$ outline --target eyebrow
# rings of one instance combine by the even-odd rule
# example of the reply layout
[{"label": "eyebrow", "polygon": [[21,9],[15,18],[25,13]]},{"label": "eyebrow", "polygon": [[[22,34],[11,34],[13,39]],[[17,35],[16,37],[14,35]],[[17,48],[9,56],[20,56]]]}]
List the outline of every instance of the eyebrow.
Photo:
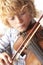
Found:
[{"label": "eyebrow", "polygon": [[28,3],[23,6],[22,7],[20,10],[21,12],[25,9],[24,8],[28,6]]}]

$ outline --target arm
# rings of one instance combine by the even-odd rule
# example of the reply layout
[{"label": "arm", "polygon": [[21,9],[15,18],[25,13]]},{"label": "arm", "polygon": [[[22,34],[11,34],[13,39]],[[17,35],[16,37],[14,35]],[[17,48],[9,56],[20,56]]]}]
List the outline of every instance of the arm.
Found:
[{"label": "arm", "polygon": [[9,65],[7,64],[11,65],[12,61],[10,57],[8,52],[9,52],[7,48],[9,44],[8,36],[5,35],[1,37],[0,40],[0,65]]}]

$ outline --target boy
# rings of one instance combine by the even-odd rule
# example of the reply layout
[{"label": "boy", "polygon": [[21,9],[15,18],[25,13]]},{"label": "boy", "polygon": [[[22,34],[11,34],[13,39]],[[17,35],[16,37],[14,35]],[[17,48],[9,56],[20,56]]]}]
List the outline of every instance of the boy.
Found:
[{"label": "boy", "polygon": [[[18,50],[19,44],[20,43],[16,44],[18,43],[14,44],[16,41],[20,36],[21,35],[24,33],[24,35],[26,31],[31,29],[35,23],[34,22],[33,18],[36,16],[36,12],[33,2],[30,0],[0,0],[0,17],[4,23],[6,25],[10,27],[10,28],[7,32],[7,34],[5,31],[5,35],[3,35],[0,39],[0,65],[11,65],[12,63],[12,56],[16,53],[17,48]],[[25,65],[25,60],[24,56],[22,57],[21,55],[18,60],[19,61],[14,61],[15,63],[13,64],[18,65]],[[32,26],[31,28],[31,24],[33,24]],[[16,50],[14,50],[15,48]]]}]

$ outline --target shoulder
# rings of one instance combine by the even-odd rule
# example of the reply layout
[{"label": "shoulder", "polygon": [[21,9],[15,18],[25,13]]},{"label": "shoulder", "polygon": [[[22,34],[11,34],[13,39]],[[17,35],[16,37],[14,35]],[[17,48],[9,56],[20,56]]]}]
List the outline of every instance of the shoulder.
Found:
[{"label": "shoulder", "polygon": [[15,34],[15,35],[19,34],[19,31],[14,28],[9,28],[5,33],[5,35],[11,36],[9,35]]},{"label": "shoulder", "polygon": [[11,36],[12,34],[17,35],[19,34],[19,31],[14,28],[11,28],[10,31]]}]

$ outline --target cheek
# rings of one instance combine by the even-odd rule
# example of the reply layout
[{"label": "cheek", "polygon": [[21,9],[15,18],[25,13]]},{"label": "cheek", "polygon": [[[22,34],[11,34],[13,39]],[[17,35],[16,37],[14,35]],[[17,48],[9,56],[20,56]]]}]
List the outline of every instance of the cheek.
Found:
[{"label": "cheek", "polygon": [[29,16],[25,16],[23,19],[23,20],[26,25],[30,24],[31,18]]},{"label": "cheek", "polygon": [[16,26],[16,22],[12,20],[13,21],[9,20],[8,19],[10,26],[16,27],[14,26]]}]

